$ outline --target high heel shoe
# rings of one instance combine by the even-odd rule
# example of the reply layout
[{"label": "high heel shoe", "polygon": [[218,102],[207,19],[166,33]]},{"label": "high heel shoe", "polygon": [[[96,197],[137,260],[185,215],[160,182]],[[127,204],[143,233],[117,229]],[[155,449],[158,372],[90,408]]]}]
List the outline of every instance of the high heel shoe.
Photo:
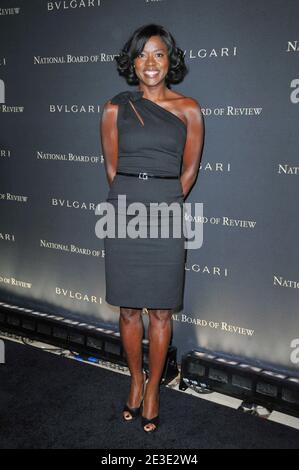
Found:
[{"label": "high heel shoe", "polygon": [[[146,433],[151,433],[157,430],[160,423],[160,419],[159,414],[152,418],[147,418],[141,414],[141,425],[143,429]],[[151,429],[145,429],[146,426],[150,424],[152,424],[156,427],[151,427]],[[142,403],[144,403],[143,400]]]},{"label": "high heel shoe", "polygon": [[[123,414],[123,420],[127,422],[135,420],[140,415],[141,409],[143,403],[143,395],[140,406],[135,408],[130,408],[126,403],[123,409],[123,413],[125,412],[126,412],[130,413],[131,417],[125,418]],[[143,372],[144,377],[143,390],[143,394],[144,396],[144,390],[146,382],[148,378],[148,375],[146,371],[144,369]]]},{"label": "high heel shoe", "polygon": [[[155,432],[158,428],[160,421],[159,415],[156,416],[156,417],[149,419],[141,415],[141,424],[143,429],[146,433],[150,433]],[[153,428],[149,429],[145,429],[145,425],[146,426],[149,424],[153,424],[156,426]]]}]

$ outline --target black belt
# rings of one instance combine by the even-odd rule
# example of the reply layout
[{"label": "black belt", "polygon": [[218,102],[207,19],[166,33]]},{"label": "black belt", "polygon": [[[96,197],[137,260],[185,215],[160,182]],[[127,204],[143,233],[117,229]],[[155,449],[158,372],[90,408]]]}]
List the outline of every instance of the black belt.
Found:
[{"label": "black belt", "polygon": [[143,179],[145,180],[149,178],[162,178],[173,179],[177,179],[180,177],[178,176],[169,176],[155,175],[144,172],[136,173],[127,173],[119,171],[117,171],[116,174],[119,174],[129,176],[134,176],[140,178],[138,179]]}]

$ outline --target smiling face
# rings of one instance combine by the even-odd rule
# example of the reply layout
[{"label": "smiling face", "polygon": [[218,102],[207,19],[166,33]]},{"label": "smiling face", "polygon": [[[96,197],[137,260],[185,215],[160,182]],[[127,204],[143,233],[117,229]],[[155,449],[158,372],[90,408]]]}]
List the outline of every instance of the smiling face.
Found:
[{"label": "smiling face", "polygon": [[163,81],[167,74],[169,66],[169,60],[167,46],[161,38],[160,36],[151,36],[144,46],[143,50],[134,60],[135,72],[140,82],[141,82],[148,86],[156,85]]}]

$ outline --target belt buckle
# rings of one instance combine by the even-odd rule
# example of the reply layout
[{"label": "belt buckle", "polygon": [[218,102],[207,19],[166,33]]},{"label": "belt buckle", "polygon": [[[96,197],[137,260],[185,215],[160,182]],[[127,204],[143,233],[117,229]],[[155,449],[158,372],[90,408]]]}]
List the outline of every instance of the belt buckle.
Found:
[{"label": "belt buckle", "polygon": [[139,179],[147,180],[148,178],[148,174],[145,172],[140,172],[139,175]]}]

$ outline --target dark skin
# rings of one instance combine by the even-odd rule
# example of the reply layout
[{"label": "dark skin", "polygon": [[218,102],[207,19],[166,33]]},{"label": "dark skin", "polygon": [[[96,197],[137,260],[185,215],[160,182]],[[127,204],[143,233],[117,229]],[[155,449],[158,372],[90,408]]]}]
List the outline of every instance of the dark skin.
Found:
[{"label": "dark skin", "polygon": [[[135,72],[139,80],[139,90],[143,91],[143,97],[153,101],[179,117],[187,126],[187,134],[183,157],[182,173],[180,177],[184,198],[188,195],[197,177],[202,151],[204,135],[204,127],[200,104],[195,100],[170,90],[166,87],[165,80],[169,66],[168,48],[160,36],[152,36],[146,43],[141,53],[134,59]],[[145,389],[142,415],[149,419],[155,417],[159,412],[159,387],[172,334],[172,310],[157,309],[148,309],[149,317],[149,329],[148,333],[149,345],[149,379]],[[119,328],[131,375],[131,382],[130,391],[127,403],[129,407],[134,408],[140,405],[143,393],[142,354],[143,325],[142,316],[142,310],[120,306]],[[118,135],[116,122],[118,110],[118,105],[114,105],[109,101],[105,103],[102,115],[100,128],[102,147],[105,157],[105,166],[109,187],[112,182],[116,173],[118,158]],[[155,70],[159,73],[152,77],[147,75],[147,70]],[[156,425],[150,424],[145,426],[145,430],[151,430]],[[125,419],[131,419],[130,413],[124,412]]]}]

